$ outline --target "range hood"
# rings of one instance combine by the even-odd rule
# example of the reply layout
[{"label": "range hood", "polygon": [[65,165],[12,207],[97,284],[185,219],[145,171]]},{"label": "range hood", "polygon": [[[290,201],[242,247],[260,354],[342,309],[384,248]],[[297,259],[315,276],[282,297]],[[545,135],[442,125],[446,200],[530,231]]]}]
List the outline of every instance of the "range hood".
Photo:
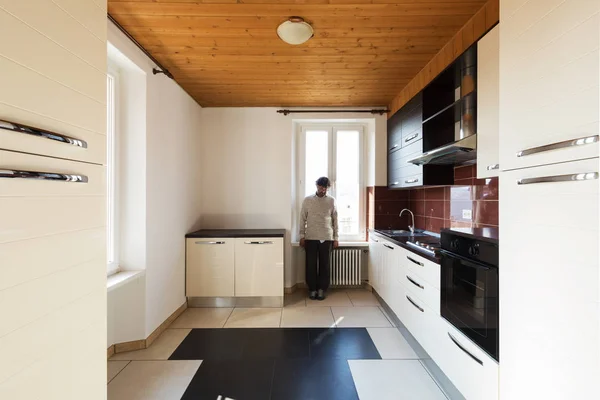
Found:
[{"label": "range hood", "polygon": [[476,148],[477,144],[477,134],[473,134],[464,138],[425,153],[406,162],[418,165],[432,164],[430,165],[456,165],[465,163],[471,161],[476,160],[477,156]]}]

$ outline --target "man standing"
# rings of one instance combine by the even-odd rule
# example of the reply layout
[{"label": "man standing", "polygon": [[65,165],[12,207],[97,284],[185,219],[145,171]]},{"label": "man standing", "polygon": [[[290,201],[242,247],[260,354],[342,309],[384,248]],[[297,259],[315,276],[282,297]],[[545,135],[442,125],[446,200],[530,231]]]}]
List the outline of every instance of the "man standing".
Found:
[{"label": "man standing", "polygon": [[323,300],[325,297],[324,293],[329,285],[329,278],[330,255],[332,248],[338,247],[338,225],[336,205],[333,197],[327,195],[327,191],[330,186],[330,180],[326,177],[321,177],[316,181],[317,189],[316,193],[305,198],[302,205],[300,216],[300,246],[306,249],[306,281],[309,288],[309,298]]}]

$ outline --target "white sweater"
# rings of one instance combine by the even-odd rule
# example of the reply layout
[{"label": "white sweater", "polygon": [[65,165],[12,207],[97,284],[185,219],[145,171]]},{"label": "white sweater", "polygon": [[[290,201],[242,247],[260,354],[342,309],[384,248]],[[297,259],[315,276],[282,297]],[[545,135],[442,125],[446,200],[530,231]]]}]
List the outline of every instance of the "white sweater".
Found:
[{"label": "white sweater", "polygon": [[300,216],[300,222],[299,237],[308,240],[317,240],[338,241],[338,226],[337,211],[334,197],[326,195],[321,198],[314,194],[306,197],[303,201]]}]

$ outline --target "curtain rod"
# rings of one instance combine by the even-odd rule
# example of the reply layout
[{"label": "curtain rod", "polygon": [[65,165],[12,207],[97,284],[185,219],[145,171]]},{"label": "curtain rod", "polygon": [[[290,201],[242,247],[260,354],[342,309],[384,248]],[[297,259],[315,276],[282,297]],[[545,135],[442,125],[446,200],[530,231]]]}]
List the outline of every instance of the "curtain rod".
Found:
[{"label": "curtain rod", "polygon": [[128,32],[109,14],[107,14],[108,19],[124,34],[153,62],[157,65],[158,68],[153,68],[152,71],[154,75],[162,73],[168,77],[174,79],[173,75],[154,58],[135,38]]},{"label": "curtain rod", "polygon": [[385,109],[358,110],[295,110],[284,109],[280,110],[277,110],[277,112],[286,115],[286,116],[292,113],[366,113],[377,114],[382,115],[389,112],[389,110]]}]

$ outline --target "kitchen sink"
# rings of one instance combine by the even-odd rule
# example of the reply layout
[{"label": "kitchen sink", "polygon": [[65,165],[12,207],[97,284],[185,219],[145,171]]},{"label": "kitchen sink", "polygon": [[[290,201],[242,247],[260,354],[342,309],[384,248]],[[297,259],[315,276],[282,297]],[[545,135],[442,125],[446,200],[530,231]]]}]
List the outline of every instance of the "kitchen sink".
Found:
[{"label": "kitchen sink", "polygon": [[376,232],[378,232],[384,235],[394,237],[400,237],[421,236],[427,236],[427,234],[422,231],[416,230],[413,234],[409,231],[405,230],[376,230]]}]

